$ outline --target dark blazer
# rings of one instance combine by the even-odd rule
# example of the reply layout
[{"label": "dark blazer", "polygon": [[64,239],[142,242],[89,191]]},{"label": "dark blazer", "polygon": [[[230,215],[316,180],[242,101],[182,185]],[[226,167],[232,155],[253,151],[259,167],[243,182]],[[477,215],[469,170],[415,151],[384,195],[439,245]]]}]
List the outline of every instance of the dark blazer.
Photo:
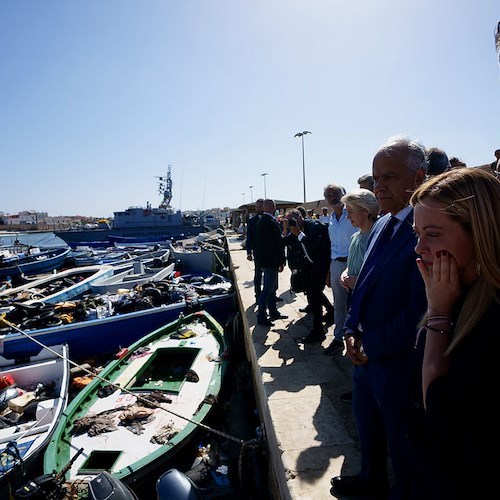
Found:
[{"label": "dark blazer", "polygon": [[252,255],[253,251],[254,253],[255,240],[257,224],[259,220],[259,216],[260,215],[256,214],[250,218],[247,224],[246,241],[246,246],[245,244],[247,255]]},{"label": "dark blazer", "polygon": [[259,263],[262,268],[277,268],[285,265],[285,254],[283,240],[281,234],[281,227],[275,218],[265,212],[260,218],[257,224],[254,245],[254,254]]},{"label": "dark blazer", "polygon": [[331,250],[331,244],[327,225],[317,220],[304,220],[304,231],[305,236],[301,242],[305,247],[311,259],[313,260],[315,268],[323,268],[326,266],[329,270]]},{"label": "dark blazer", "polygon": [[[399,356],[402,352],[408,353],[415,344],[416,327],[425,312],[427,307],[424,283],[416,265],[417,254],[415,253],[416,239],[412,228],[413,210],[400,225],[371,273],[367,276],[367,270],[362,267],[353,294],[351,304],[359,303],[359,310],[355,313],[350,309],[344,326],[355,331],[361,324],[363,345],[367,357],[372,360]],[[391,216],[387,215],[377,221],[377,230],[382,231]],[[359,317],[359,325],[352,322],[354,316]]]}]

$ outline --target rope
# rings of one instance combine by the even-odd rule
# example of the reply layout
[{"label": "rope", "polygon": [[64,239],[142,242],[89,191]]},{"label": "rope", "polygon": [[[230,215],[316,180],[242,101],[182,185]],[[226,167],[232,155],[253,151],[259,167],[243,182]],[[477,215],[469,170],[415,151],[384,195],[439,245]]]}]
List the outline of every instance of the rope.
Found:
[{"label": "rope", "polygon": [[153,402],[149,399],[144,397],[140,394],[136,394],[125,388],[119,386],[95,373],[83,366],[73,361],[52,349],[41,342],[9,321],[5,318],[6,314],[4,312],[0,317],[1,321],[2,321],[15,330],[28,338],[43,348],[47,350],[56,356],[66,361],[71,365],[80,369],[86,373],[110,385],[116,389],[119,389],[125,393],[136,397],[137,400],[147,404],[152,405],[170,414],[202,428],[207,431],[238,443],[239,444],[244,444],[244,441],[219,430],[213,428],[203,423],[195,421],[185,416],[179,414],[160,405],[159,403]]},{"label": "rope", "polygon": [[[0,462],[2,464],[1,468],[1,472],[4,474],[8,473],[11,470],[18,464],[20,465],[22,477],[26,474],[25,468],[25,464],[17,446],[16,442],[10,440],[7,444],[4,450],[0,453],[0,457],[1,456],[5,457]],[[13,488],[11,474],[7,474],[6,478],[8,487],[8,495],[9,500],[14,499]],[[13,460],[13,464],[11,469],[7,469],[3,466],[3,460],[9,457]]]},{"label": "rope", "polygon": [[244,485],[244,471],[245,467],[244,461],[246,457],[253,450],[259,450],[264,442],[265,436],[264,429],[261,425],[261,432],[260,436],[255,439],[245,442],[242,446],[238,458],[238,477],[240,485]]},{"label": "rope", "polygon": [[223,269],[227,269],[227,267],[220,257],[219,258],[218,252],[224,252],[225,249],[223,247],[207,242],[200,242],[200,247],[207,250],[211,251]]},{"label": "rope", "polygon": [[213,252],[216,258],[219,262],[220,265],[223,270],[227,270],[228,269],[227,267],[219,256],[217,252],[218,251],[215,251]]},{"label": "rope", "polygon": [[[18,460],[21,465],[21,469],[23,476],[25,472],[24,466],[24,462],[17,446],[16,442],[12,441],[7,443],[5,449],[0,454],[8,458],[10,456],[13,460],[15,464]],[[3,461],[1,461],[2,467],[1,471],[4,473],[8,472],[9,469],[6,469],[3,465]]]}]

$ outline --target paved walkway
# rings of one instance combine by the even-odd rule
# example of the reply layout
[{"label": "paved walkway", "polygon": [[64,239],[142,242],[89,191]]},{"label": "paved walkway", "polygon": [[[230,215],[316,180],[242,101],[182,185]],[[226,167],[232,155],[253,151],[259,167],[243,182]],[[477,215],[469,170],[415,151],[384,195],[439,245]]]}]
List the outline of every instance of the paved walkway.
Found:
[{"label": "paved walkway", "polygon": [[[306,305],[305,296],[289,291],[290,270],[286,268],[279,276],[278,294],[285,300],[278,303],[279,313],[287,315],[288,319],[276,321],[272,328],[256,325],[256,307],[254,297],[253,278],[254,264],[246,259],[246,252],[242,247],[242,240],[236,235],[227,234],[233,271],[243,319],[247,354],[253,366],[257,400],[266,429],[270,448],[270,456],[276,479],[277,499],[287,499],[316,500],[338,498],[331,494],[330,479],[335,475],[357,473],[360,461],[355,427],[352,415],[351,405],[341,402],[338,396],[351,389],[352,363],[339,354],[333,357],[323,355],[323,350],[332,340],[333,326],[328,327],[327,337],[323,344],[303,344],[298,341],[312,329],[312,318],[298,311]],[[327,296],[331,297],[331,289],[326,289]]]}]

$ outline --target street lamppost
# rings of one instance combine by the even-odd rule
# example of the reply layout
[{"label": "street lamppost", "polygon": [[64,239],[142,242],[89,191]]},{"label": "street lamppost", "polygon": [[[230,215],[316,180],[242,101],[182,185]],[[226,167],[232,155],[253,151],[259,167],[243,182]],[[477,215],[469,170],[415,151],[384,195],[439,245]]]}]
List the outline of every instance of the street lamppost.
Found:
[{"label": "street lamppost", "polygon": [[312,133],[309,131],[302,131],[304,132],[299,132],[294,135],[294,137],[299,137],[301,138],[302,148],[302,155],[303,177],[303,191],[304,203],[306,203],[306,187],[305,170],[305,166],[304,145],[304,136]]},{"label": "street lamppost", "polygon": [[251,197],[251,203],[253,203],[253,192],[252,190],[254,186],[252,185],[250,186],[249,186]]},{"label": "street lamppost", "polygon": [[267,177],[268,173],[262,173],[261,176],[263,176],[264,184],[264,198],[267,199],[266,188],[266,175]]},{"label": "street lamppost", "polygon": [[242,193],[243,201],[243,206],[245,203],[245,193]]}]

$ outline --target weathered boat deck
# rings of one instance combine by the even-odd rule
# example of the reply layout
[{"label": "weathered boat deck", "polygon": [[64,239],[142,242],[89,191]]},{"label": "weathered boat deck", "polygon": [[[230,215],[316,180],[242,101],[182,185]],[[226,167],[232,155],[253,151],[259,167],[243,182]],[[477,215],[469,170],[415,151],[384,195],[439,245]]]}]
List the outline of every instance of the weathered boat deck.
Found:
[{"label": "weathered boat deck", "polygon": [[352,363],[339,354],[332,358],[323,354],[323,350],[332,340],[333,326],[328,327],[327,337],[323,344],[303,344],[298,341],[312,329],[312,318],[298,311],[307,304],[304,295],[289,291],[290,270],[286,268],[279,276],[278,294],[285,300],[278,303],[279,312],[289,317],[284,320],[277,320],[272,328],[256,325],[256,311],[253,282],[254,264],[246,259],[246,251],[242,248],[240,236],[227,234],[233,272],[243,320],[247,355],[252,364],[258,404],[268,437],[271,463],[275,479],[275,497],[281,499],[325,499],[338,498],[331,493],[330,479],[340,473],[353,474],[358,472],[360,459],[355,427],[350,404],[342,403],[338,397],[351,389]]}]

